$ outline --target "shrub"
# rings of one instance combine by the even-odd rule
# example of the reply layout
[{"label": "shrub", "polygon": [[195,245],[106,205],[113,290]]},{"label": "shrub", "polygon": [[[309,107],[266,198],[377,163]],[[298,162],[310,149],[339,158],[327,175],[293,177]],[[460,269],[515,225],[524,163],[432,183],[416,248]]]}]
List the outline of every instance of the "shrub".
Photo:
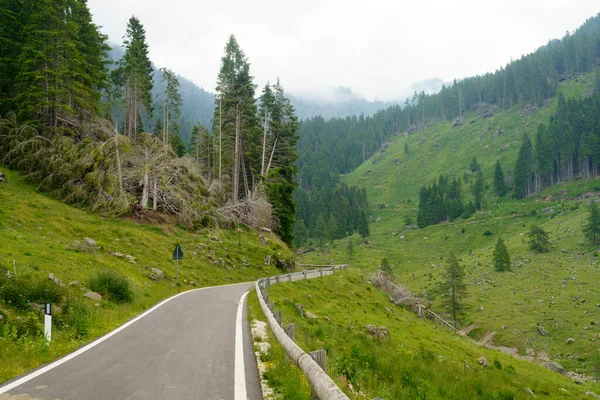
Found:
[{"label": "shrub", "polygon": [[31,288],[28,282],[9,278],[4,275],[0,275],[0,300],[5,304],[16,309],[23,310],[29,309],[30,296]]},{"label": "shrub", "polygon": [[43,303],[48,302],[52,303],[57,304],[61,303],[65,293],[65,289],[58,285],[52,281],[48,280],[39,280],[36,284],[32,285],[29,294],[29,298],[31,302],[36,302]]},{"label": "shrub", "polygon": [[483,232],[484,237],[485,236],[490,236],[494,234],[489,230],[487,230]]},{"label": "shrub", "polygon": [[127,303],[133,301],[133,293],[131,292],[129,282],[126,277],[120,275],[116,272],[111,270],[103,270],[99,272],[89,280],[88,286],[91,290],[109,298],[112,301],[116,303]]}]

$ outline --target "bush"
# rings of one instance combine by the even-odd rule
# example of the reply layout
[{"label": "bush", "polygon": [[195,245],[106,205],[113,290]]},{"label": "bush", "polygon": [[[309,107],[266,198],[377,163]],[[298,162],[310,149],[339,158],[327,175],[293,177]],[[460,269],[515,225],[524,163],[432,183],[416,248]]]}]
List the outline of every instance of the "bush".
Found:
[{"label": "bush", "polygon": [[91,290],[109,298],[112,301],[119,304],[131,302],[133,299],[133,293],[131,292],[129,282],[127,278],[111,270],[102,270],[89,280],[88,286]]},{"label": "bush", "polygon": [[0,275],[0,300],[6,305],[19,310],[25,310],[29,309],[31,287],[28,282],[9,278],[4,275]]},{"label": "bush", "polygon": [[490,236],[494,234],[489,230],[487,230],[483,232],[484,237],[485,236]]},{"label": "bush", "polygon": [[43,303],[48,302],[55,304],[59,304],[61,303],[65,293],[65,289],[58,285],[52,281],[48,280],[40,280],[30,288],[29,298],[31,302]]}]

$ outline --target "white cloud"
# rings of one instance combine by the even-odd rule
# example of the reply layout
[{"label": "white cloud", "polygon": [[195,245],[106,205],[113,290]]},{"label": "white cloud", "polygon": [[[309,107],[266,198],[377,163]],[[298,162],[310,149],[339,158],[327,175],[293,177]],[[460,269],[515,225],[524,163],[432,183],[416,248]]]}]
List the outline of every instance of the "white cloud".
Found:
[{"label": "white cloud", "polygon": [[221,1],[155,0],[88,0],[94,19],[113,42],[121,42],[128,18],[135,13],[146,29],[151,59],[160,66],[166,66],[209,90],[213,91],[226,39],[232,32],[249,58],[252,73],[260,86],[279,77],[287,90],[300,93],[323,93],[333,87],[346,86],[370,99],[394,99],[403,96],[413,82],[438,77],[445,81],[491,71],[547,43],[549,39],[560,37],[568,30],[572,31],[599,11],[597,0],[507,0],[500,2],[473,0],[453,1],[311,0]]}]

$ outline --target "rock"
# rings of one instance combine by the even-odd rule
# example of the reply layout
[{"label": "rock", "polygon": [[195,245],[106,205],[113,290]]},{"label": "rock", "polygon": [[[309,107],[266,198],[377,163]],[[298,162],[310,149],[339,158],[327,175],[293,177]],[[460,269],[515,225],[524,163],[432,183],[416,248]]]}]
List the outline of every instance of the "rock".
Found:
[{"label": "rock", "polygon": [[550,334],[542,327],[544,326],[538,325],[537,328],[537,332],[543,336],[547,336]]},{"label": "rock", "polygon": [[530,357],[534,357],[535,355],[535,350],[532,348],[526,348],[525,353],[526,351],[526,355]]},{"label": "rock", "polygon": [[135,257],[134,257],[130,255],[125,255],[125,257],[128,261],[129,262],[133,264],[137,264],[136,263]]},{"label": "rock", "polygon": [[68,245],[66,246],[66,250],[69,250],[79,252],[93,252],[96,250],[102,249],[94,239],[88,237],[84,237],[82,241],[74,240]]},{"label": "rock", "polygon": [[78,286],[76,287],[82,286],[82,283],[78,281],[71,281],[70,283],[69,281],[69,286]]},{"label": "rock", "polygon": [[533,398],[537,397],[533,391],[528,387],[527,386],[524,390],[533,397],[535,397]]},{"label": "rock", "polygon": [[304,318],[304,308],[302,304],[298,303],[295,304],[296,310],[297,308],[302,318]]},{"label": "rock", "polygon": [[164,278],[164,274],[163,271],[157,268],[151,268],[151,272],[149,273],[149,277],[154,281],[158,281]]},{"label": "rock", "polygon": [[33,310],[38,312],[45,313],[45,306],[41,304],[33,303],[29,303],[29,305]]},{"label": "rock", "polygon": [[271,257],[270,255],[266,255],[264,258],[264,260],[263,264],[266,265],[271,265]]},{"label": "rock", "polygon": [[371,335],[383,340],[387,339],[389,335],[388,328],[384,326],[377,326],[370,324],[365,325],[365,327]]},{"label": "rock", "polygon": [[126,257],[125,256],[125,255],[119,252],[115,252],[111,254],[113,254],[113,256],[120,258]]},{"label": "rock", "polygon": [[566,344],[571,344],[575,342],[575,339],[573,338],[569,338],[566,340]]},{"label": "rock", "polygon": [[566,373],[566,371],[564,367],[560,364],[556,362],[552,361],[545,363],[544,365],[546,368],[554,372],[561,373],[559,374],[565,375]]},{"label": "rock", "polygon": [[314,319],[314,320],[318,319],[318,316],[309,311],[305,311],[304,314],[305,317],[309,319]]},{"label": "rock", "polygon": [[48,279],[54,281],[55,283],[56,284],[62,287],[64,287],[65,286],[63,282],[57,277],[51,273],[49,273]]},{"label": "rock", "polygon": [[489,364],[485,356],[480,356],[478,360],[478,364],[484,367],[489,367]]},{"label": "rock", "polygon": [[6,177],[4,173],[0,172],[0,183],[4,183],[8,181],[7,180]]},{"label": "rock", "polygon": [[265,232],[270,233],[272,232],[272,230],[268,228],[264,227],[261,227],[260,229]]},{"label": "rock", "polygon": [[289,268],[287,263],[285,260],[281,259],[277,259],[276,267],[281,270],[286,270]]},{"label": "rock", "polygon": [[93,239],[88,237],[84,237],[83,240],[84,244],[90,247],[95,248],[100,248],[100,247],[97,242]]},{"label": "rock", "polygon": [[90,292],[85,293],[83,296],[95,301],[100,301],[102,298],[102,296],[98,293],[90,291]]}]

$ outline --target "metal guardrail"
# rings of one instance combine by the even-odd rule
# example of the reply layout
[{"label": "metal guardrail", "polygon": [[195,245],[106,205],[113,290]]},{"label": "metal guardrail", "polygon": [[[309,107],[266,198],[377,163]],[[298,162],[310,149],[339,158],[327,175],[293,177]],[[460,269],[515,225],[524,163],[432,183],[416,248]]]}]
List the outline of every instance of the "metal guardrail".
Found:
[{"label": "metal guardrail", "polygon": [[300,276],[304,279],[311,277],[321,277],[335,273],[335,269],[346,269],[347,265],[332,266],[332,267],[286,274],[274,277],[264,278],[256,281],[255,286],[262,309],[267,318],[270,327],[276,338],[285,351],[288,356],[303,372],[307,378],[313,390],[320,400],[349,400],[348,396],[344,393],[310,355],[300,348],[285,332],[276,320],[272,312],[267,305],[264,298],[266,289],[272,282],[279,283],[286,280],[292,282],[294,277]]}]

